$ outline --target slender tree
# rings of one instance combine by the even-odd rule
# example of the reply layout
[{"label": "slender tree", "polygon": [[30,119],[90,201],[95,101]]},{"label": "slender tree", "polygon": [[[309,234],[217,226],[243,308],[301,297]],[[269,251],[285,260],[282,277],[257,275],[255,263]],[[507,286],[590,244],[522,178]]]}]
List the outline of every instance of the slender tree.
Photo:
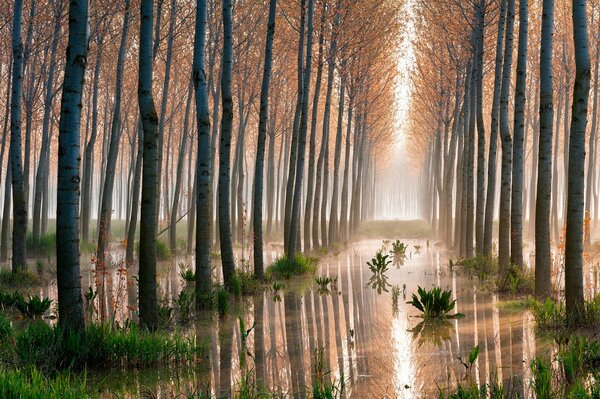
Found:
[{"label": "slender tree", "polygon": [[84,329],[83,303],[81,293],[79,243],[80,151],[80,124],[83,90],[88,47],[88,0],[69,0],[69,31],[61,105],[59,132],[57,198],[56,242],[57,256],[57,280],[59,313],[61,325],[78,330]]},{"label": "slender tree", "polygon": [[552,178],[552,141],[554,112],[553,105],[552,58],[552,53],[554,22],[554,0],[543,0],[542,29],[540,52],[540,107],[539,111],[540,119],[539,159],[538,166],[535,223],[535,295],[542,300],[551,296],[551,257],[550,234],[550,221],[548,215],[550,215]]},{"label": "slender tree", "polygon": [[14,7],[12,43],[13,58],[12,77],[11,116],[11,137],[9,153],[11,168],[13,212],[12,259],[12,271],[17,272],[26,269],[26,249],[25,242],[28,216],[24,177],[23,171],[21,137],[21,111],[23,76],[23,47],[21,35],[23,0],[15,0]]},{"label": "slender tree", "polygon": [[570,323],[579,321],[584,311],[583,278],[583,245],[584,191],[585,143],[588,101],[590,86],[591,71],[588,42],[586,0],[573,0],[573,31],[576,71],[574,85],[569,142],[568,187],[565,248],[565,290],[567,317]]},{"label": "slender tree", "polygon": [[154,331],[158,326],[158,318],[156,284],[156,263],[157,259],[156,244],[158,206],[159,164],[158,166],[159,155],[158,118],[152,92],[152,77],[153,71],[152,54],[153,0],[142,0],[140,12],[139,64],[138,87],[138,99],[144,138],[140,224],[139,277],[139,314],[141,326]]},{"label": "slender tree", "polygon": [[229,206],[230,196],[230,159],[233,119],[232,74],[233,52],[233,31],[232,0],[223,0],[223,8],[222,12],[224,37],[223,46],[221,84],[222,111],[221,122],[221,133],[219,147],[219,172],[218,191],[219,213],[218,217],[223,278],[226,286],[230,288],[235,269],[231,231],[231,223]]},{"label": "slender tree", "polygon": [[269,100],[269,94],[272,66],[273,41],[275,32],[276,0],[270,0],[269,9],[265,49],[265,55],[262,82],[260,100],[260,109],[255,167],[254,186],[253,212],[254,248],[254,271],[257,278],[262,279],[264,274],[262,225],[263,189],[264,158],[266,137]]}]

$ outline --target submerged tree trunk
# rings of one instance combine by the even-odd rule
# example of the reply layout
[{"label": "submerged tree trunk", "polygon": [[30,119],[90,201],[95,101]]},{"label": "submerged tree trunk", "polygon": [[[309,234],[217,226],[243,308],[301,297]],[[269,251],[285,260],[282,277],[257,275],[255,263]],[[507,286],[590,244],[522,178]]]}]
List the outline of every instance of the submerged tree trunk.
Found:
[{"label": "submerged tree trunk", "polygon": [[566,225],[565,268],[565,292],[567,317],[569,322],[579,322],[584,310],[583,279],[583,232],[585,141],[587,118],[587,111],[591,72],[588,43],[587,28],[586,0],[573,0],[573,19],[576,72],[574,86],[569,146],[568,188]]},{"label": "submerged tree trunk", "polygon": [[528,21],[528,0],[520,0],[519,5],[519,35],[516,76],[513,137],[512,170],[511,213],[511,263],[521,268],[523,264],[523,255],[522,251],[523,243],[522,225],[523,195],[523,169],[524,165],[523,154],[523,144],[524,138],[525,118],[527,59]]},{"label": "submerged tree trunk", "polygon": [[275,30],[276,4],[277,0],[270,0],[269,7],[269,14],[266,38],[264,64],[260,100],[260,108],[254,181],[253,216],[254,246],[254,271],[256,278],[262,279],[264,275],[263,242],[262,231],[263,185],[264,159],[266,136],[269,101],[269,93],[272,65],[272,56],[273,42]]},{"label": "submerged tree trunk", "polygon": [[549,215],[551,211],[552,165],[553,104],[552,59],[552,53],[554,14],[554,0],[543,0],[542,30],[540,52],[540,106],[539,113],[540,117],[539,148],[538,154],[539,158],[537,181],[535,229],[535,294],[538,299],[546,300],[551,294],[551,266],[550,225]]},{"label": "submerged tree trunk", "polygon": [[153,0],[142,0],[140,16],[138,99],[144,138],[140,224],[139,277],[139,314],[141,327],[154,331],[158,326],[158,321],[156,275],[156,263],[157,259],[156,245],[158,208],[159,164],[159,155],[158,118],[152,92],[152,76],[153,72],[152,51]]},{"label": "submerged tree trunk", "polygon": [[502,153],[500,207],[499,234],[498,254],[499,274],[500,283],[503,283],[510,263],[510,210],[511,188],[512,140],[509,130],[508,108],[513,52],[513,34],[515,15],[515,0],[508,0],[507,7],[507,20],[505,42],[505,47],[500,105],[500,130],[502,145]]},{"label": "submerged tree trunk", "polygon": [[88,0],[71,0],[69,8],[69,31],[61,105],[59,132],[57,198],[56,242],[57,262],[57,278],[59,321],[65,327],[80,330],[84,328],[83,302],[81,294],[79,241],[80,151],[80,123],[82,104],[82,96],[88,47]]}]

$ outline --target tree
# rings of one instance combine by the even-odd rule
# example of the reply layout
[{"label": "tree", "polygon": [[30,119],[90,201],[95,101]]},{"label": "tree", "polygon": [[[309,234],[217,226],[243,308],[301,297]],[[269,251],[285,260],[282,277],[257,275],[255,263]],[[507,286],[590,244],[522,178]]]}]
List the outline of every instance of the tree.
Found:
[{"label": "tree", "polygon": [[82,95],[84,83],[88,46],[88,0],[71,0],[69,4],[69,34],[61,103],[59,131],[57,198],[57,229],[56,234],[58,306],[61,325],[78,330],[84,329],[83,303],[81,294],[79,240],[80,152],[80,124],[82,104]]},{"label": "tree", "polygon": [[232,82],[233,42],[232,0],[223,0],[223,9],[222,13],[223,23],[223,45],[221,87],[222,108],[221,125],[221,133],[219,147],[219,160],[218,205],[219,209],[218,216],[223,278],[226,286],[230,289],[235,270],[231,230],[231,219],[229,203],[230,199],[230,164],[231,140],[233,124],[233,111]]},{"label": "tree", "polygon": [[11,167],[13,215],[12,258],[12,272],[26,270],[26,249],[25,242],[28,216],[22,158],[21,133],[21,110],[23,75],[23,47],[21,35],[23,0],[15,0],[14,7],[12,43],[13,58],[12,77],[11,116],[11,137],[9,153]]},{"label": "tree", "polygon": [[263,186],[264,159],[269,99],[269,93],[272,65],[272,56],[273,42],[275,30],[276,4],[277,0],[270,0],[269,7],[269,12],[265,50],[265,56],[260,99],[260,108],[258,133],[256,159],[255,166],[253,212],[254,246],[254,271],[257,278],[262,279],[264,274],[262,224]]},{"label": "tree", "polygon": [[554,28],[554,0],[544,0],[543,4],[542,27],[540,54],[540,107],[539,112],[540,118],[539,159],[538,166],[535,223],[535,295],[540,299],[550,298],[551,290],[551,261],[550,228],[549,217],[551,210],[552,166],[552,141],[554,112],[553,107],[552,58],[553,32]]},{"label": "tree", "polygon": [[568,321],[572,323],[579,321],[584,311],[583,280],[583,226],[584,194],[585,140],[586,132],[588,99],[590,87],[591,70],[588,43],[586,0],[573,0],[573,36],[574,40],[576,72],[575,76],[569,140],[568,181],[568,189],[566,222],[565,255],[565,286],[566,308]]},{"label": "tree", "polygon": [[139,309],[140,325],[150,330],[155,330],[158,326],[158,318],[156,286],[156,242],[158,209],[159,161],[159,155],[158,118],[152,92],[152,76],[153,70],[152,55],[153,0],[141,0],[140,20],[138,94],[138,100],[143,129],[144,141],[142,175],[142,191],[140,221],[139,279]]},{"label": "tree", "polygon": [[515,0],[508,0],[507,7],[507,16],[505,40],[505,48],[503,66],[502,84],[500,102],[500,130],[502,146],[500,208],[498,258],[498,262],[500,270],[500,281],[502,282],[510,262],[510,210],[511,188],[512,140],[509,130],[508,111],[508,102],[511,78],[511,72],[513,52],[513,34],[515,14]]},{"label": "tree", "polygon": [[519,37],[516,75],[513,136],[511,208],[510,210],[511,220],[511,263],[521,268],[523,264],[522,244],[522,233],[523,229],[522,225],[523,195],[523,147],[525,123],[525,118],[527,59],[528,21],[528,0],[519,0]]},{"label": "tree", "polygon": [[206,76],[204,68],[205,60],[207,15],[206,1],[200,0],[197,4],[192,76],[195,92],[198,135],[198,157],[196,179],[196,215],[197,219],[196,228],[196,303],[197,307],[204,305],[200,300],[211,293],[210,237],[211,227],[211,219],[209,201],[211,193],[210,184],[210,120]]}]

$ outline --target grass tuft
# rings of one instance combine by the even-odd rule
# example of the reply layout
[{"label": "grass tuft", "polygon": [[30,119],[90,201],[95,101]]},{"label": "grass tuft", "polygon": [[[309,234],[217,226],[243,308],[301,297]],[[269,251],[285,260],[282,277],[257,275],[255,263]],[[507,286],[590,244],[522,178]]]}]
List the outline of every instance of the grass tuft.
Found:
[{"label": "grass tuft", "polygon": [[27,271],[23,271],[13,272],[9,270],[0,270],[0,287],[7,287],[12,289],[17,288],[23,288],[39,286],[45,283],[43,279],[40,275]]},{"label": "grass tuft", "polygon": [[267,268],[266,273],[267,277],[282,278],[288,279],[294,276],[312,274],[316,273],[319,260],[316,258],[309,257],[299,254],[293,261],[284,256],[279,258]]},{"label": "grass tuft", "polygon": [[86,391],[86,382],[85,375],[82,377],[73,376],[68,373],[63,373],[50,377],[35,369],[18,369],[0,369],[0,398],[7,398],[49,399],[76,399],[89,397]]}]

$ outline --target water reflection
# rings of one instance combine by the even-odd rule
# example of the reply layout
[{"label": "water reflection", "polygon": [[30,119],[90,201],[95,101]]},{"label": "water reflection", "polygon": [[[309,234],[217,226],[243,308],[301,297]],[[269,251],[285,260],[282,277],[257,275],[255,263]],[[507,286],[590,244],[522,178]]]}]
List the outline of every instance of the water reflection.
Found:
[{"label": "water reflection", "polygon": [[[480,283],[449,268],[447,254],[442,249],[417,241],[400,268],[390,268],[384,275],[373,276],[366,264],[381,247],[381,240],[354,243],[348,251],[322,259],[318,275],[332,279],[325,293],[312,279],[284,281],[284,287],[271,285],[253,297],[238,301],[225,318],[219,318],[211,313],[202,313],[188,326],[176,327],[207,342],[206,356],[193,368],[118,373],[118,380],[110,373],[88,373],[88,379],[109,397],[115,397],[108,392],[118,392],[121,397],[138,397],[144,392],[152,391],[157,398],[168,398],[177,393],[208,392],[213,396],[228,397],[240,389],[240,380],[255,374],[257,382],[284,396],[298,398],[308,396],[317,377],[329,384],[344,381],[346,397],[368,398],[377,397],[403,398],[437,396],[439,389],[448,389],[464,378],[465,370],[457,357],[466,358],[473,347],[479,345],[480,353],[472,372],[473,381],[480,386],[490,384],[493,378],[508,384],[524,396],[529,395],[530,361],[536,356],[547,355],[552,346],[536,340],[532,319],[527,312],[505,308],[498,296],[484,291]],[[103,293],[104,316],[113,317],[119,325],[137,315],[135,272],[129,269],[110,268]],[[447,320],[432,323],[419,318],[419,312],[404,302],[419,286],[430,289],[434,285],[453,292],[457,310],[466,316],[460,320]],[[183,264],[193,264],[193,258],[163,263],[159,268],[160,282],[159,295],[171,304],[185,286],[179,274]],[[92,272],[83,274],[84,291],[96,285]],[[268,261],[277,256],[280,247],[274,247],[267,255]],[[55,296],[55,287],[51,285],[45,295]]]}]

